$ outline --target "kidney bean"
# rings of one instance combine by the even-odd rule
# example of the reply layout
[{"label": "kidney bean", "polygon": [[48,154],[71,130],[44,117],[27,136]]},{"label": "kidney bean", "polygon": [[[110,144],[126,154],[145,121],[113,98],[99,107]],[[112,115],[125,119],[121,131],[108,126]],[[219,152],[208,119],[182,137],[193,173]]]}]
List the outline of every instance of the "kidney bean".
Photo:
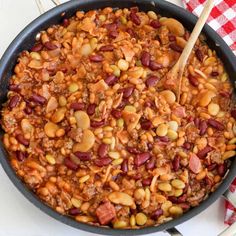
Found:
[{"label": "kidney bean", "polygon": [[16,95],[15,95],[11,97],[9,102],[8,107],[11,109],[15,108],[18,104],[20,100],[20,96]]},{"label": "kidney bean", "polygon": [[16,92],[20,92],[20,88],[19,85],[14,84],[10,84],[9,86],[9,90],[12,91]]},{"label": "kidney bean", "polygon": [[150,186],[152,181],[152,178],[147,178],[142,180],[142,185],[145,186]]},{"label": "kidney bean", "polygon": [[174,42],[172,41],[176,41],[176,37],[174,35],[170,35],[168,36],[169,40],[169,41]]},{"label": "kidney bean", "polygon": [[195,87],[197,87],[199,83],[198,79],[192,75],[190,73],[188,76],[188,79],[191,85]]},{"label": "kidney bean", "polygon": [[190,150],[192,147],[191,143],[187,142],[186,142],[183,144],[183,148],[187,149],[185,150]]},{"label": "kidney bean", "polygon": [[117,30],[111,30],[113,31],[109,31],[108,35],[112,38],[115,39],[118,35],[119,34]]},{"label": "kidney bean", "polygon": [[197,117],[195,118],[194,119],[194,123],[197,128],[199,128],[200,123],[200,119]]},{"label": "kidney bean", "polygon": [[210,171],[214,170],[217,166],[217,164],[215,163],[211,164],[206,168]]},{"label": "kidney bean", "polygon": [[129,153],[133,154],[137,155],[135,154],[140,154],[140,151],[135,147],[131,147],[127,146],[126,149]]},{"label": "kidney bean", "polygon": [[104,58],[103,57],[102,55],[96,54],[97,55],[92,55],[89,57],[90,61],[95,62],[102,62]]},{"label": "kidney bean", "polygon": [[18,92],[20,92],[20,88],[19,84],[10,84],[8,89],[11,91]]},{"label": "kidney bean", "polygon": [[142,178],[142,174],[141,173],[137,173],[131,177],[134,178],[132,179],[138,180]]},{"label": "kidney bean", "polygon": [[47,68],[48,72],[50,76],[55,76],[56,74],[56,70],[55,69],[51,69]]},{"label": "kidney bean", "polygon": [[145,51],[143,51],[141,55],[141,61],[142,65],[148,67],[150,63],[151,56],[150,53],[149,53]]},{"label": "kidney bean", "polygon": [[104,158],[95,159],[94,162],[96,166],[101,167],[109,165],[112,161],[112,159],[108,157],[104,157]]},{"label": "kidney bean", "polygon": [[118,26],[116,23],[108,23],[110,24],[106,24],[105,27],[108,31],[110,31],[117,30]]},{"label": "kidney bean", "polygon": [[152,20],[150,23],[151,26],[156,29],[160,28],[161,26],[160,22],[157,20]]},{"label": "kidney bean", "polygon": [[144,106],[145,107],[152,107],[156,105],[152,102],[154,101],[145,101]]},{"label": "kidney bean", "polygon": [[153,148],[153,144],[149,142],[150,143],[147,143],[148,150],[152,150]]},{"label": "kidney bean", "polygon": [[236,109],[232,109],[234,110],[231,110],[231,115],[235,120],[236,118]]},{"label": "kidney bean", "polygon": [[199,134],[202,136],[203,135],[206,133],[208,126],[206,121],[204,120],[202,121],[201,121],[199,126],[200,132]]},{"label": "kidney bean", "polygon": [[80,208],[74,208],[76,207],[72,208],[69,210],[69,214],[75,216],[81,213],[79,209]]},{"label": "kidney bean", "polygon": [[187,203],[180,203],[179,206],[184,210],[188,210],[190,207],[191,206]]},{"label": "kidney bean", "polygon": [[148,87],[152,87],[156,86],[159,80],[160,79],[156,76],[151,76],[147,78],[146,82],[146,86]]},{"label": "kidney bean", "polygon": [[122,114],[122,112],[121,111],[116,109],[112,109],[111,111],[111,115],[115,118],[117,119],[121,118]]},{"label": "kidney bean", "polygon": [[146,164],[145,166],[147,170],[153,170],[155,167],[156,162],[156,158],[154,157],[152,157]]},{"label": "kidney bean", "polygon": [[18,142],[25,146],[29,146],[29,140],[25,139],[23,135],[22,134],[18,134],[17,136],[16,134],[16,140],[17,138]]},{"label": "kidney bean", "polygon": [[105,120],[98,121],[92,120],[91,121],[91,127],[96,128],[103,126],[105,124]]},{"label": "kidney bean", "polygon": [[150,120],[144,119],[142,120],[141,120],[140,124],[142,129],[144,130],[148,130],[152,128],[152,122]]},{"label": "kidney bean", "polygon": [[112,45],[105,45],[101,47],[100,48],[99,50],[103,52],[109,51],[113,51],[114,50],[114,46]]},{"label": "kidney bean", "polygon": [[87,108],[87,114],[91,116],[95,113],[96,105],[97,104],[89,104]]},{"label": "kidney bean", "polygon": [[163,68],[164,67],[160,64],[156,62],[151,60],[149,64],[149,68],[153,71],[155,71]]},{"label": "kidney bean", "polygon": [[179,203],[178,202],[178,198],[173,196],[168,196],[168,200],[175,204]]},{"label": "kidney bean", "polygon": [[21,162],[25,160],[26,156],[26,153],[21,151],[16,151],[16,156],[17,160]]},{"label": "kidney bean", "polygon": [[71,102],[70,108],[74,110],[84,110],[85,108],[85,104],[81,102],[80,103],[78,102],[73,102],[72,104]]},{"label": "kidney bean", "polygon": [[98,156],[102,158],[106,157],[109,149],[109,146],[106,144],[103,143],[99,145],[98,150]]},{"label": "kidney bean", "polygon": [[181,53],[183,50],[181,47],[174,43],[171,43],[169,46],[171,49],[177,52]]},{"label": "kidney bean", "polygon": [[47,42],[45,42],[44,45],[48,50],[54,50],[58,48],[56,45],[49,41]]},{"label": "kidney bean", "polygon": [[46,100],[47,101],[45,97],[42,96],[37,94],[33,94],[31,97],[31,100],[36,103],[41,105],[45,104]]},{"label": "kidney bean", "polygon": [[80,151],[74,153],[74,155],[80,159],[82,161],[89,161],[91,158],[92,157],[90,152],[78,152]]},{"label": "kidney bean", "polygon": [[67,133],[71,131],[71,127],[70,126],[66,126],[65,129],[65,133]]},{"label": "kidney bean", "polygon": [[187,194],[184,194],[178,198],[178,203],[185,203],[187,198]]},{"label": "kidney bean", "polygon": [[142,152],[144,153],[137,154],[134,160],[134,164],[138,167],[142,165],[148,161],[151,157],[150,153],[148,152]]},{"label": "kidney bean", "polygon": [[154,220],[157,220],[162,214],[163,216],[163,211],[160,207],[159,209],[157,209],[151,214],[151,218]]},{"label": "kidney bean", "polygon": [[121,170],[125,173],[129,172],[128,171],[128,160],[126,159],[122,162],[121,166]]},{"label": "kidney bean", "polygon": [[127,87],[123,89],[123,98],[129,98],[132,94],[134,90],[134,87]]},{"label": "kidney bean", "polygon": [[179,169],[180,167],[180,157],[177,155],[176,155],[173,160],[172,163],[173,169],[176,173]]},{"label": "kidney bean", "polygon": [[224,164],[219,164],[217,167],[217,171],[220,176],[223,177],[225,174],[227,170],[226,165]]},{"label": "kidney bean", "polygon": [[38,105],[33,102],[34,101],[25,100],[26,102],[26,106],[28,106],[28,107],[33,109],[34,108]]},{"label": "kidney bean", "polygon": [[129,28],[125,31],[128,33],[128,35],[129,33],[132,38],[136,38],[137,37],[136,33],[132,30],[134,29]]},{"label": "kidney bean", "polygon": [[207,145],[206,147],[199,151],[198,151],[197,155],[199,158],[203,158],[207,156],[207,154],[213,150],[213,148],[212,147]]},{"label": "kidney bean", "polygon": [[122,109],[129,103],[128,99],[123,98],[123,99],[117,108],[120,109]]},{"label": "kidney bean", "polygon": [[[205,184],[209,186],[213,185],[212,184],[212,181],[207,175],[204,180],[205,180]],[[209,169],[208,168],[208,170],[209,170]]]},{"label": "kidney bean", "polygon": [[220,91],[219,94],[223,97],[230,98],[231,97],[231,93],[230,93],[226,91]]},{"label": "kidney bean", "polygon": [[69,26],[70,23],[69,20],[70,19],[64,18],[62,22],[62,25],[65,27]]},{"label": "kidney bean", "polygon": [[218,121],[214,119],[210,118],[208,121],[208,124],[214,128],[218,130],[223,131],[225,127],[224,126],[223,124]]},{"label": "kidney bean", "polygon": [[105,83],[106,81],[107,85],[112,86],[117,83],[117,82],[119,78],[114,75],[109,75],[109,76],[105,78]]},{"label": "kidney bean", "polygon": [[197,58],[200,62],[203,62],[204,56],[200,49],[197,49],[195,52],[195,54]]},{"label": "kidney bean", "polygon": [[26,106],[24,110],[25,113],[29,115],[30,114],[32,113],[32,109],[28,106]]},{"label": "kidney bean", "polygon": [[38,43],[34,45],[31,49],[32,52],[38,52],[42,50],[43,49],[43,45],[40,43]]},{"label": "kidney bean", "polygon": [[216,71],[214,71],[210,74],[215,77],[219,75],[220,74]]},{"label": "kidney bean", "polygon": [[67,168],[75,171],[78,169],[78,165],[72,161],[69,157],[67,157],[64,159],[64,163]]},{"label": "kidney bean", "polygon": [[131,11],[130,16],[131,21],[135,24],[138,25],[142,24],[141,23],[141,21],[139,17],[136,13],[137,12],[132,11],[134,12]]},{"label": "kidney bean", "polygon": [[170,139],[166,136],[162,136],[164,137],[158,137],[161,142],[168,142],[169,140]]}]

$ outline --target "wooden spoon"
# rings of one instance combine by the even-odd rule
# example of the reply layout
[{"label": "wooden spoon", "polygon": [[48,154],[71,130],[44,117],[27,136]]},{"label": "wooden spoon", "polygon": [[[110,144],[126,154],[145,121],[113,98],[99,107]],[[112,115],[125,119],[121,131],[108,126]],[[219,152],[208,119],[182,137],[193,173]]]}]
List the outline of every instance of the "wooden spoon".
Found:
[{"label": "wooden spoon", "polygon": [[214,5],[214,0],[208,0],[205,4],[204,8],[198,20],[184,49],[176,64],[173,67],[167,74],[167,78],[168,80],[177,81],[178,78],[179,80],[177,96],[177,100],[179,103],[181,92],[182,82],[182,78],[185,66],[193,48],[201,32],[204,25],[207,20],[210,13]]}]

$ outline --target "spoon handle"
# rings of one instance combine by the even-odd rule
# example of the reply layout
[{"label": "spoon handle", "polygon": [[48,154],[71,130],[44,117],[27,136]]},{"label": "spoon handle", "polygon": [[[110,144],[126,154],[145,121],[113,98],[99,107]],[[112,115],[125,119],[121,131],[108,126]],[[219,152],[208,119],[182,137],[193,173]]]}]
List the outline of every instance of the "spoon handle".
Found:
[{"label": "spoon handle", "polygon": [[180,68],[184,68],[188,59],[195,44],[201,32],[204,25],[207,20],[210,13],[214,5],[214,0],[208,0],[205,4],[204,8],[195,26],[187,43],[179,59],[180,64]]}]

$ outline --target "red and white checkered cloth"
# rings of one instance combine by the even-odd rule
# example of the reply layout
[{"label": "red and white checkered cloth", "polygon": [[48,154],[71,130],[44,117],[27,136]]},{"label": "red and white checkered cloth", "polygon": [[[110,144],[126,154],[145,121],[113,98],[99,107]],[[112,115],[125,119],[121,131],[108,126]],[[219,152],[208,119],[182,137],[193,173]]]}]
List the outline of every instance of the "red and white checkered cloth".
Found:
[{"label": "red and white checkered cloth", "polygon": [[[236,56],[236,0],[215,0],[215,6],[212,11],[210,17],[209,15],[208,23],[225,41],[231,48]],[[200,15],[203,9],[206,0],[183,0],[186,8],[193,13],[198,16]],[[225,217],[224,222],[229,225],[233,224],[236,220],[236,209],[227,201],[225,201]],[[230,192],[235,192],[235,198],[236,196],[236,178],[232,184],[230,188]]]},{"label": "red and white checkered cloth", "polygon": [[[208,20],[208,24],[220,35],[231,48],[235,55],[236,55],[236,0],[215,0],[215,7],[214,7]],[[186,8],[193,13],[198,16],[200,15],[203,9],[205,1],[207,0],[183,0],[184,3]]]},{"label": "red and white checkered cloth", "polygon": [[[225,202],[225,218],[224,220],[225,224],[231,225],[232,224],[235,222],[236,222],[236,208],[234,208],[234,207],[230,202],[226,201]],[[230,187],[230,191],[234,193],[235,199],[236,197],[236,178],[231,185]]]}]

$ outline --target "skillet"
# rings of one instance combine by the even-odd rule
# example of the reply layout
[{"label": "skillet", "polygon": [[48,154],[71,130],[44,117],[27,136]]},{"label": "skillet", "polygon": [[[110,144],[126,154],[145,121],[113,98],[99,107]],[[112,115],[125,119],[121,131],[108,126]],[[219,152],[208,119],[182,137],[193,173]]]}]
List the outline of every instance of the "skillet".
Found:
[{"label": "skillet", "polygon": [[[4,54],[0,62],[0,105],[6,101],[9,81],[18,57],[19,53],[25,50],[29,50],[35,43],[37,34],[51,25],[56,24],[60,24],[64,18],[68,18],[74,15],[78,9],[85,11],[107,7],[120,8],[129,8],[133,6],[138,6],[141,11],[154,11],[164,16],[175,18],[184,24],[187,29],[192,31],[197,19],[194,15],[177,6],[162,0],[127,0],[123,1],[111,0],[92,0],[80,1],[72,0],[53,9],[40,16],[26,27],[14,40],[10,45]],[[3,146],[2,142],[0,142],[0,161],[6,173],[18,190],[33,204],[47,214],[63,223],[82,230],[98,234],[109,235],[140,235],[162,231],[166,231],[175,236],[181,235],[174,227],[190,219],[204,210],[216,201],[225,192],[236,175],[236,158],[232,163],[221,184],[209,197],[198,206],[190,210],[180,217],[169,222],[156,226],[152,226],[139,229],[115,229],[95,226],[77,222],[69,217],[61,215],[46,205],[32,192],[26,186],[17,176],[9,163],[8,156]],[[217,52],[218,57],[224,62],[225,68],[233,85],[236,80],[236,58],[230,49],[216,32],[206,25],[202,31],[206,36],[209,47]],[[2,129],[0,135],[4,135]]]}]

